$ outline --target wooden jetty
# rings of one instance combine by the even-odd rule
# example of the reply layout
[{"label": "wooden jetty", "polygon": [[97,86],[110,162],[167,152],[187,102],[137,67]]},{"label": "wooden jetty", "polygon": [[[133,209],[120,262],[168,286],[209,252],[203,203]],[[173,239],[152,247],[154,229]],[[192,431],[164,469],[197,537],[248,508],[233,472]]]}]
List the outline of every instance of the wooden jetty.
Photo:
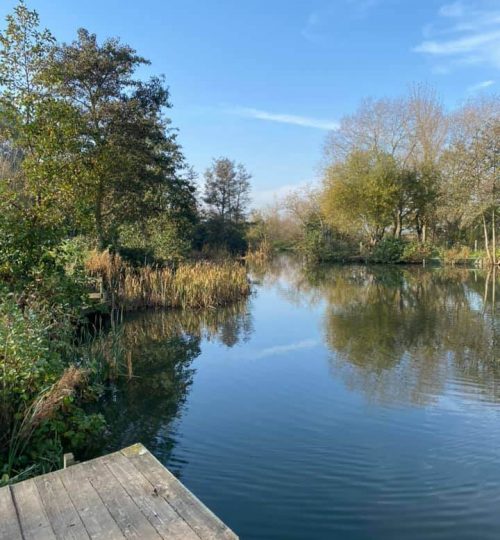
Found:
[{"label": "wooden jetty", "polygon": [[237,540],[237,536],[176,479],[143,445],[137,444],[117,452],[9,486],[0,488],[0,539],[11,540],[97,539],[102,540],[129,539],[213,540],[218,539]]}]

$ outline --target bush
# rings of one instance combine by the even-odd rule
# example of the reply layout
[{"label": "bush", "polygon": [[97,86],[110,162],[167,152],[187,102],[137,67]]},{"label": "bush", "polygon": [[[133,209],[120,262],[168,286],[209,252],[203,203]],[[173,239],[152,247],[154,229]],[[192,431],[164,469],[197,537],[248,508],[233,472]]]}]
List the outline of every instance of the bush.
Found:
[{"label": "bush", "polygon": [[[43,473],[60,466],[64,446],[74,451],[81,444],[82,438],[86,439],[102,428],[102,418],[98,415],[87,415],[81,408],[80,399],[83,390],[89,383],[87,369],[82,365],[76,366],[74,357],[69,354],[74,351],[73,336],[68,320],[55,320],[52,313],[46,310],[43,305],[29,303],[21,309],[18,298],[11,294],[5,294],[0,304],[0,367],[0,485],[31,475]],[[87,426],[87,431],[82,431],[77,438],[70,427],[75,426]]]},{"label": "bush", "polygon": [[458,245],[448,249],[443,249],[440,254],[442,259],[445,264],[454,264],[462,262],[468,260],[471,256],[471,249],[466,246]]},{"label": "bush", "polygon": [[436,255],[436,248],[432,244],[426,243],[422,243],[414,241],[410,241],[405,244],[403,252],[401,258],[401,262],[410,263],[421,263],[425,259],[429,259]]},{"label": "bush", "polygon": [[370,258],[371,262],[380,263],[392,264],[400,262],[403,255],[406,243],[402,239],[391,237],[387,237],[378,242],[371,254]]}]

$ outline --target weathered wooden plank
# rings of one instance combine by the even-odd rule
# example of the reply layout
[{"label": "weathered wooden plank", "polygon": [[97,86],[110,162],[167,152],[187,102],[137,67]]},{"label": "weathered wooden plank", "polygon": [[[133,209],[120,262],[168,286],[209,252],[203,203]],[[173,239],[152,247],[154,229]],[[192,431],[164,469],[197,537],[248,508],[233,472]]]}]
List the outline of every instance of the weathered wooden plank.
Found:
[{"label": "weathered wooden plank", "polygon": [[143,445],[137,444],[121,451],[149,481],[154,487],[156,492],[169,502],[176,511],[196,532],[201,539],[206,540],[224,539],[231,540],[236,540],[238,537],[168,471]]},{"label": "weathered wooden plank", "polygon": [[90,537],[71,500],[59,476],[60,473],[56,472],[38,477],[34,479],[49,521],[57,538],[72,540],[89,540]]},{"label": "weathered wooden plank", "polygon": [[17,510],[23,536],[26,540],[55,540],[56,538],[44,508],[36,485],[33,480],[27,480],[11,487],[13,497]]},{"label": "weathered wooden plank", "polygon": [[126,538],[148,539],[149,540],[162,538],[141,512],[138,507],[106,466],[99,459],[81,464],[83,469],[93,487],[98,493],[113,518]]},{"label": "weathered wooden plank", "polygon": [[11,492],[10,487],[6,487],[0,488],[0,539],[10,539],[14,540],[21,539],[22,537],[17,514]]},{"label": "weathered wooden plank", "polygon": [[121,531],[98,494],[86,476],[82,465],[74,465],[60,472],[61,479],[88,533],[93,540],[122,540],[125,538]]},{"label": "weathered wooden plank", "polygon": [[164,498],[160,496],[154,491],[154,487],[134,466],[122,453],[115,453],[103,458],[108,467],[135,503],[161,536],[173,540],[199,540],[199,536],[194,531],[177,513]]}]

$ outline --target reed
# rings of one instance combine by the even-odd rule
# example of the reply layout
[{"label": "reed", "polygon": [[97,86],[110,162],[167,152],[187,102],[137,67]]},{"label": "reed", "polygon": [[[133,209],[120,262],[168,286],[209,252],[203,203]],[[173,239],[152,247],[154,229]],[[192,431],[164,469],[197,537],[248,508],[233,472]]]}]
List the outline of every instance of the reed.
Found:
[{"label": "reed", "polygon": [[245,260],[250,263],[257,264],[263,264],[268,262],[272,258],[273,252],[272,246],[268,242],[264,240],[254,249],[248,252],[245,256]]},{"label": "reed", "polygon": [[112,302],[115,306],[125,310],[132,310],[150,307],[173,308],[212,308],[229,304],[246,296],[251,292],[245,266],[235,261],[208,262],[204,261],[182,264],[176,268],[145,266],[137,268],[126,263],[119,256],[104,252],[93,252],[88,260],[87,269],[91,275],[102,277],[112,297]]}]

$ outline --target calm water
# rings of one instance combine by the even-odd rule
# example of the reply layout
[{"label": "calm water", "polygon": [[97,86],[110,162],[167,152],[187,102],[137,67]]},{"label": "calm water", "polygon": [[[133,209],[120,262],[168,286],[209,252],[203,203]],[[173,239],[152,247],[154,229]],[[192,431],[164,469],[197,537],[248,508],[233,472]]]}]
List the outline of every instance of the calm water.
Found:
[{"label": "calm water", "polygon": [[243,539],[500,539],[500,317],[493,311],[492,280],[477,271],[335,267],[308,274],[286,259],[266,272],[255,273],[255,294],[245,303],[229,309],[199,313],[141,313],[126,321],[122,330],[131,381],[124,376],[110,392],[103,409],[111,426],[106,451],[141,441]]}]

